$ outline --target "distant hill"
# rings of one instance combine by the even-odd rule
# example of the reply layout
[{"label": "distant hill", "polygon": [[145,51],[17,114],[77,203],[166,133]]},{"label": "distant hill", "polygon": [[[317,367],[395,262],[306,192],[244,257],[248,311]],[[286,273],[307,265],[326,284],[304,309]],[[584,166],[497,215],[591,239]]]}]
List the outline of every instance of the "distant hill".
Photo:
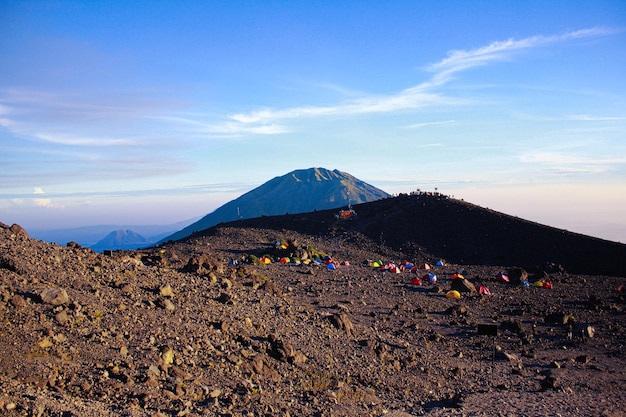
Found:
[{"label": "distant hill", "polygon": [[162,241],[182,239],[197,231],[203,230],[220,223],[263,216],[301,213],[342,207],[387,198],[389,194],[344,172],[322,168],[311,168],[293,171],[285,175],[276,177],[236,199],[229,202],[192,224],[164,239]]},{"label": "distant hill", "polygon": [[[155,243],[197,220],[196,218],[165,225],[131,225],[127,224],[123,225],[116,224],[87,226],[71,228],[57,229],[29,229],[28,232],[31,237],[51,243],[55,243],[63,246],[70,242],[75,242],[85,247],[92,247],[99,244],[103,240],[112,232],[120,230],[130,230],[144,237],[149,241],[149,245]],[[120,247],[110,246],[103,249],[123,249]]]},{"label": "distant hill", "polygon": [[[442,258],[454,264],[508,266],[519,266],[532,270],[544,267],[549,263],[563,266],[567,272],[594,275],[626,276],[626,245],[544,225],[488,209],[463,201],[436,194],[403,195],[353,206],[358,215],[357,221],[343,221],[335,219],[333,210],[241,220],[223,226],[253,229],[292,230],[299,233],[335,240],[338,235],[342,241],[362,246],[374,244],[381,253],[390,250],[405,254],[410,259],[424,259],[432,261]],[[200,234],[214,234],[214,228]]]},{"label": "distant hill", "polygon": [[147,246],[154,242],[131,230],[117,230],[110,233],[103,239],[94,245],[90,246],[90,248],[96,251],[101,252],[106,249],[115,249],[132,250]]}]

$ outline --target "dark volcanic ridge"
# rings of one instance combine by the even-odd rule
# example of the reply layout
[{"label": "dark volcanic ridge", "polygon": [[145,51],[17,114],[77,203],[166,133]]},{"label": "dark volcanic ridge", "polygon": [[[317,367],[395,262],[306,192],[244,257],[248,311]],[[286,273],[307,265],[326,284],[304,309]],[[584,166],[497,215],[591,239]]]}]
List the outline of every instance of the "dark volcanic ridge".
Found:
[{"label": "dark volcanic ridge", "polygon": [[[626,276],[626,245],[547,226],[484,208],[439,194],[425,193],[416,193],[355,205],[357,220],[336,221],[337,210],[323,210],[309,213],[277,216],[266,216],[227,223],[229,227],[289,230],[326,239],[339,238],[349,243],[358,244],[360,239],[367,239],[381,249],[401,253],[409,259],[426,258],[432,261],[443,259],[456,264],[491,265],[516,265],[532,270],[544,268],[548,265],[559,266],[572,273]],[[191,238],[213,232],[213,228],[193,234]]]}]

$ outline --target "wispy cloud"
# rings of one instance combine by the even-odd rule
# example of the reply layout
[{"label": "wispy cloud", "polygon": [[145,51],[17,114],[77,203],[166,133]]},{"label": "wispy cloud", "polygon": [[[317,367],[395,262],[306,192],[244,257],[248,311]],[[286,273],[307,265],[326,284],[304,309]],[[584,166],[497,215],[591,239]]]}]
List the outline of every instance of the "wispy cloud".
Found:
[{"label": "wispy cloud", "polygon": [[51,198],[45,198],[40,196],[46,194],[43,189],[44,188],[38,187],[34,187],[33,191],[33,195],[38,196],[31,199],[26,199],[16,198],[13,200],[14,204],[20,204],[31,202],[33,206],[51,209],[61,209],[66,208],[62,205],[53,203]]},{"label": "wispy cloud", "polygon": [[[21,88],[0,89],[0,126],[18,136],[58,145],[91,147],[106,146],[134,146],[153,142],[154,136],[150,133],[153,129],[140,126],[142,120],[161,111],[164,106],[172,109],[172,103],[155,100],[139,100],[132,98],[117,97],[113,98],[86,96],[79,94],[44,92]],[[135,133],[138,129],[142,133]]]},{"label": "wispy cloud", "polygon": [[512,39],[494,42],[486,46],[470,50],[452,50],[447,57],[440,61],[425,67],[426,71],[433,73],[432,77],[425,82],[403,90],[395,94],[388,95],[368,96],[333,105],[323,106],[305,106],[276,109],[269,108],[230,115],[228,119],[245,125],[262,124],[300,118],[356,115],[360,114],[385,113],[445,105],[456,105],[464,103],[460,99],[448,97],[438,89],[452,80],[455,74],[472,68],[510,59],[514,54],[522,51],[577,39],[597,37],[619,33],[615,30],[604,28],[590,28],[549,36],[534,36],[518,40]]},{"label": "wispy cloud", "polygon": [[22,193],[0,194],[0,200],[10,200],[17,204],[28,204],[33,201],[36,206],[61,207],[63,206],[52,204],[52,200],[80,199],[83,200],[87,198],[135,197],[189,195],[204,195],[209,194],[232,193],[241,194],[259,185],[255,183],[233,182],[231,183],[222,183],[200,184],[179,187],[149,188],[122,190],[94,190],[79,192],[44,192],[41,187],[35,187],[33,193]]},{"label": "wispy cloud", "polygon": [[450,51],[445,59],[426,67],[427,70],[435,73],[432,82],[436,85],[447,83],[454,74],[468,69],[489,64],[489,63],[508,60],[516,53],[522,51],[577,39],[589,38],[610,35],[619,33],[619,30],[597,27],[562,33],[562,34],[546,36],[538,35],[517,40],[515,39],[510,39],[503,41],[496,41],[486,46],[470,50],[456,50]]},{"label": "wispy cloud", "polygon": [[580,121],[589,121],[593,122],[598,121],[602,122],[603,121],[626,121],[626,117],[604,116],[597,116],[585,114],[580,114],[576,115],[569,115],[564,118],[569,120]]},{"label": "wispy cloud", "polygon": [[618,166],[626,165],[626,157],[593,157],[577,154],[570,154],[559,152],[540,151],[538,152],[525,153],[518,158],[522,163],[537,164],[555,172],[568,173],[602,173],[612,171]]},{"label": "wispy cloud", "polygon": [[415,129],[433,126],[452,124],[456,122],[455,120],[447,120],[445,121],[425,122],[421,123],[417,123],[406,126],[407,129]]},{"label": "wispy cloud", "polygon": [[[458,74],[471,68],[511,59],[515,54],[535,48],[576,40],[611,35],[619,31],[605,28],[590,28],[548,36],[539,35],[525,38],[499,41],[475,49],[450,51],[445,58],[423,68],[430,76],[426,81],[394,93],[383,95],[370,95],[329,84],[322,86],[340,92],[351,99],[325,105],[307,105],[279,108],[268,107],[230,114],[220,118],[198,113],[189,115],[182,112],[189,104],[171,101],[117,97],[87,97],[80,94],[61,94],[12,88],[0,91],[0,126],[15,134],[52,144],[80,147],[139,147],[170,143],[174,137],[197,138],[234,138],[253,135],[276,135],[294,131],[293,120],[402,112],[444,106],[455,106],[469,103],[469,100],[448,96],[443,87]],[[451,121],[418,123],[408,126],[412,129],[455,122]],[[601,120],[587,115],[573,115],[571,120]]]}]

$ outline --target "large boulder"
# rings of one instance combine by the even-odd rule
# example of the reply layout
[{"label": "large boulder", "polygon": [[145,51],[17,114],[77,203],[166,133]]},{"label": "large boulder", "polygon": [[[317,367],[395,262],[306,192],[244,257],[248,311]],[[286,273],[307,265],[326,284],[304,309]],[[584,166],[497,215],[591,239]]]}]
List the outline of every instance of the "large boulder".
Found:
[{"label": "large boulder", "polygon": [[452,282],[451,289],[459,292],[466,293],[477,293],[477,290],[475,286],[465,278],[457,278],[452,280]]}]

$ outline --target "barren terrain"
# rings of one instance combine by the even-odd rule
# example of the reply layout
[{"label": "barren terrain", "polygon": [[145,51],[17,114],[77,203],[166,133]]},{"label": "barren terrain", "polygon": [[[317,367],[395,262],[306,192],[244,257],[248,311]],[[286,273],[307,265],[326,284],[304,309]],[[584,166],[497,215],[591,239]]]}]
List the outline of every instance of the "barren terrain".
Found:
[{"label": "barren terrain", "polygon": [[[19,226],[0,226],[0,408],[5,415],[26,416],[403,416],[540,416],[624,416],[626,389],[624,292],[618,290],[626,278],[604,274],[625,260],[598,263],[598,273],[569,271],[566,255],[552,263],[562,252],[546,253],[546,259],[537,259],[533,248],[518,246],[511,259],[499,255],[496,262],[456,264],[456,249],[446,256],[444,237],[433,243],[435,249],[390,232],[392,227],[374,219],[365,206],[356,221],[339,221],[329,212],[251,220],[221,225],[187,239],[144,250],[100,254],[73,244],[61,247],[33,239]],[[468,260],[483,256],[486,246],[474,247],[480,236],[447,236],[448,241],[464,242]],[[407,229],[412,217],[396,203],[384,216],[388,224],[395,218],[397,229]],[[617,254],[624,253],[624,245],[601,242]],[[511,261],[526,253],[534,258],[526,264]],[[452,287],[462,289],[459,299],[446,297]],[[521,237],[513,221],[508,228],[509,237]],[[593,243],[578,243],[588,253],[594,253]],[[434,266],[440,255],[450,257],[442,266]],[[502,270],[508,274],[509,282],[495,279]],[[497,226],[484,232],[497,240]],[[489,288],[491,295],[477,293],[481,286]],[[436,275],[436,282],[428,283],[427,273]],[[377,260],[388,269],[371,265]],[[496,216],[484,210],[480,216]],[[535,286],[540,280],[551,285]]]}]

